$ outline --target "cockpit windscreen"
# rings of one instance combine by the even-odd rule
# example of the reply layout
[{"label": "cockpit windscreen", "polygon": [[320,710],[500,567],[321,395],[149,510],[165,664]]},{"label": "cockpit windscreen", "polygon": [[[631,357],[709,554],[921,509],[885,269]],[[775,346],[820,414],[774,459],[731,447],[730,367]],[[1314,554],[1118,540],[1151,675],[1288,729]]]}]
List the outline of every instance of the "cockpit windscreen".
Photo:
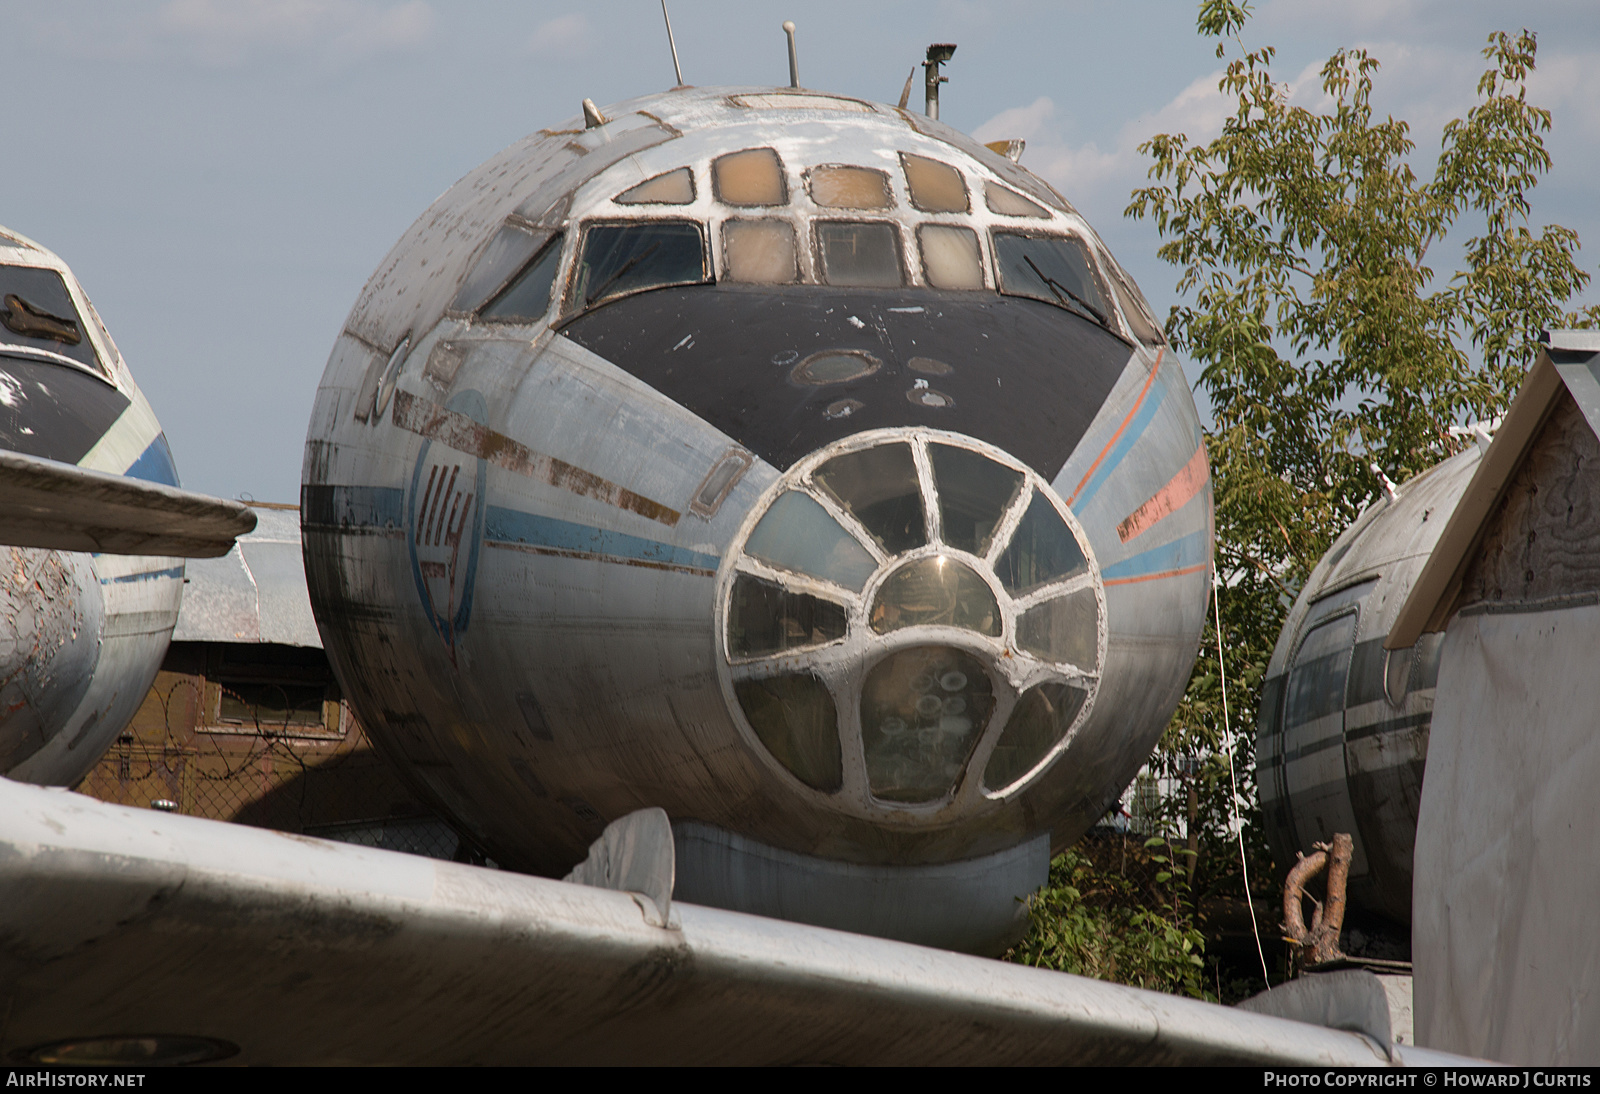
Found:
[{"label": "cockpit windscreen", "polygon": [[994,238],[1002,293],[1039,299],[1084,312],[1104,326],[1110,311],[1084,246],[1076,240],[1055,236],[1038,236],[996,231]]},{"label": "cockpit windscreen", "polygon": [[576,309],[584,309],[603,300],[663,286],[709,282],[702,228],[691,222],[656,220],[624,224],[598,224],[587,229],[575,278],[574,301]]},{"label": "cockpit windscreen", "polygon": [[52,269],[0,265],[0,342],[44,350],[70,358],[100,374],[104,373],[62,277]]}]

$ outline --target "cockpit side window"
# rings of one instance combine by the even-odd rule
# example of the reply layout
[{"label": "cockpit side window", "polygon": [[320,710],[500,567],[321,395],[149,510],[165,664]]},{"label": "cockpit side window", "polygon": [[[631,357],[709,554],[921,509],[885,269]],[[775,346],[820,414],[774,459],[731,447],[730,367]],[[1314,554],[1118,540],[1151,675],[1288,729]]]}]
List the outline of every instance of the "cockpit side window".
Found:
[{"label": "cockpit side window", "polygon": [[104,376],[109,374],[99,361],[63,278],[52,269],[18,266],[0,266],[0,342],[42,350],[66,357]]},{"label": "cockpit side window", "polygon": [[1150,345],[1164,345],[1166,341],[1161,329],[1142,294],[1133,283],[1114,261],[1106,262],[1106,267],[1109,271],[1113,292],[1117,297],[1129,327],[1140,341]]},{"label": "cockpit side window", "polygon": [[563,236],[556,233],[514,279],[481,312],[481,318],[511,322],[536,320],[543,317],[549,310],[552,287],[560,265]]},{"label": "cockpit side window", "polygon": [[471,312],[502,289],[514,275],[525,269],[532,258],[541,252],[554,233],[518,222],[507,222],[501,226],[476,261],[451,304],[450,310],[463,313]]},{"label": "cockpit side window", "polygon": [[869,287],[898,287],[905,283],[897,229],[893,224],[881,222],[818,221],[815,225],[817,247],[824,281],[829,285]]},{"label": "cockpit side window", "polygon": [[1043,300],[1086,315],[1103,326],[1109,324],[1110,310],[1085,247],[1077,240],[1058,236],[1028,235],[1012,232],[996,232],[994,238],[1001,293]]},{"label": "cockpit side window", "polygon": [[656,220],[627,223],[606,223],[591,225],[585,232],[581,254],[574,275],[572,301],[573,310],[581,310],[608,299],[664,286],[703,283],[709,280],[704,239],[700,224],[684,221]]}]

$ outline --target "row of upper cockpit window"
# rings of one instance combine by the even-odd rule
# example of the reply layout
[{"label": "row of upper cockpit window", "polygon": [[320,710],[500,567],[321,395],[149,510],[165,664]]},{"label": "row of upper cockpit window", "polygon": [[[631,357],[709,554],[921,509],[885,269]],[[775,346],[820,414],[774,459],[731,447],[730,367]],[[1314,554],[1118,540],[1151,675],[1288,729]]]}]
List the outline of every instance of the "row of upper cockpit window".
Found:
[{"label": "row of upper cockpit window", "polygon": [[[784,165],[774,149],[754,148],[724,155],[712,161],[710,171],[713,193],[719,203],[740,207],[774,207],[790,205],[791,197]],[[839,164],[826,164],[810,168],[803,174],[803,184],[813,203],[822,208],[884,211],[897,205],[890,173],[877,168]],[[919,155],[899,153],[906,194],[912,207],[925,213],[969,213],[972,208],[969,189],[961,173],[953,166]],[[686,166],[653,177],[618,194],[613,201],[620,205],[686,205],[694,202],[697,194],[693,171]],[[983,184],[984,201],[989,211],[1008,216],[1047,219],[1052,215],[1039,204],[1008,187],[987,179]]]},{"label": "row of upper cockpit window", "polygon": [[[1116,296],[1129,334],[1146,343],[1161,342],[1160,333],[1119,270],[1100,271],[1086,244],[1068,233],[1049,231],[1047,209],[993,180],[978,181],[989,216],[974,217],[972,191],[958,169],[930,158],[900,153],[904,194],[920,217],[889,216],[897,201],[888,171],[838,164],[815,166],[801,175],[809,206],[794,199],[779,155],[768,147],[730,153],[712,161],[709,171],[713,200],[708,223],[675,215],[679,206],[701,205],[693,169],[683,166],[630,186],[611,199],[617,213],[582,223],[577,257],[562,289],[561,314],[573,315],[605,301],[653,288],[718,281],[774,285],[808,283],[847,287],[891,288],[917,284],[940,289],[993,291],[1038,299],[1072,310],[1120,333],[1111,297]],[[471,311],[502,283],[506,284],[479,311],[487,319],[530,322],[548,313],[561,269],[563,237],[533,227],[507,223],[462,286],[453,310]]]}]

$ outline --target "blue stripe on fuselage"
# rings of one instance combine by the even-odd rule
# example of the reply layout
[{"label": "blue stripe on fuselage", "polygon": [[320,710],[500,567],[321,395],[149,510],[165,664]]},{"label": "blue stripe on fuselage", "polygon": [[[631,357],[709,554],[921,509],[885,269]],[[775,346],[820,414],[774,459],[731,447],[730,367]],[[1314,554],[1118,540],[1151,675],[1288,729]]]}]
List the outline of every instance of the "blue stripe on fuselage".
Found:
[{"label": "blue stripe on fuselage", "polygon": [[165,577],[180,579],[184,576],[184,566],[180,565],[166,569],[153,571],[147,571],[100,579],[101,585],[128,583],[155,579]]},{"label": "blue stripe on fuselage", "polygon": [[[492,545],[591,556],[600,560],[623,564],[635,563],[714,572],[721,562],[718,557],[642,537],[498,506],[489,506],[486,516],[485,539]],[[303,528],[308,532],[346,532],[356,534],[400,534],[405,528],[405,491],[398,488],[342,485],[303,487]]]},{"label": "blue stripe on fuselage", "polygon": [[488,542],[526,546],[548,550],[593,555],[606,561],[643,562],[676,567],[715,571],[720,561],[717,557],[641,537],[491,505],[487,511],[485,538]]},{"label": "blue stripe on fuselage", "polygon": [[1153,390],[1146,398],[1134,419],[1130,422],[1115,446],[1072,504],[1072,510],[1080,513],[1143,434],[1163,401],[1167,390],[1165,383],[1158,378]]},{"label": "blue stripe on fuselage", "polygon": [[156,437],[145,450],[124,473],[126,476],[177,487],[180,483],[168,443],[163,432]]},{"label": "blue stripe on fuselage", "polygon": [[399,531],[405,527],[405,493],[402,488],[346,485],[332,486],[308,485],[302,487],[302,518],[305,529],[336,530],[348,528],[364,531]]},{"label": "blue stripe on fuselage", "polygon": [[1206,562],[1209,558],[1208,530],[1200,529],[1171,542],[1145,551],[1102,569],[1102,579],[1108,581],[1123,578],[1140,576],[1184,568]]}]

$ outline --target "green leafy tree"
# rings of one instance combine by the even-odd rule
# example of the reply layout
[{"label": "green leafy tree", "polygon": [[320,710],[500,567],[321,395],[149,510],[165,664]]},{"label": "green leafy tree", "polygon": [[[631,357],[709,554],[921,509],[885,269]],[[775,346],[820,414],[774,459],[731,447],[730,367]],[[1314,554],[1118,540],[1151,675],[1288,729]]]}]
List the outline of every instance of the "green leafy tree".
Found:
[{"label": "green leafy tree", "polygon": [[[1535,62],[1535,35],[1490,35],[1476,106],[1446,127],[1432,173],[1422,176],[1407,123],[1375,114],[1371,102],[1378,62],[1364,51],[1339,50],[1321,69],[1322,106],[1292,105],[1288,87],[1271,76],[1272,48],[1249,49],[1242,38],[1250,8],[1237,0],[1203,0],[1198,27],[1229,65],[1219,87],[1236,105],[1220,136],[1204,144],[1166,133],[1145,143],[1152,185],[1135,191],[1127,215],[1152,220],[1164,238],[1159,255],[1178,267],[1181,297],[1166,326],[1175,349],[1197,364],[1215,425],[1206,438],[1216,497],[1218,558],[1230,712],[1239,731],[1233,769],[1249,784],[1258,690],[1284,615],[1308,573],[1335,538],[1383,488],[1380,473],[1401,482],[1454,452],[1450,426],[1498,415],[1516,392],[1543,328],[1587,324],[1595,313],[1565,310],[1590,277],[1577,263],[1578,236],[1562,226],[1531,229],[1529,196],[1551,161],[1543,142],[1551,114],[1527,101],[1526,82]],[[1200,821],[1216,858],[1227,816],[1216,635],[1208,633],[1188,692],[1162,746],[1169,771],[1185,763],[1204,790]],[[1462,235],[1454,272],[1437,273],[1431,262]]]},{"label": "green leafy tree", "polygon": [[[1527,102],[1526,81],[1535,64],[1535,35],[1491,35],[1475,107],[1445,128],[1438,158],[1424,177],[1407,123],[1375,114],[1371,102],[1378,62],[1364,51],[1340,50],[1321,69],[1322,104],[1313,109],[1291,104],[1290,89],[1271,75],[1274,50],[1244,44],[1250,7],[1239,0],[1203,0],[1197,23],[1228,64],[1219,89],[1236,103],[1219,137],[1203,144],[1169,133],[1147,141],[1150,185],[1133,193],[1127,216],[1152,219],[1164,239],[1159,255],[1179,268],[1180,304],[1165,325],[1173,347],[1196,364],[1214,421],[1206,441],[1214,483],[1223,658],[1210,623],[1186,694],[1157,752],[1154,764],[1194,793],[1171,797],[1165,807],[1190,830],[1184,890],[1197,908],[1216,895],[1243,896],[1238,839],[1230,830],[1235,779],[1243,801],[1253,802],[1254,720],[1266,667],[1287,610],[1319,556],[1383,488],[1379,472],[1400,482],[1453,453],[1451,426],[1498,415],[1514,395],[1543,328],[1591,324],[1597,309],[1565,310],[1590,278],[1577,264],[1578,236],[1563,227],[1531,228],[1529,196],[1551,162],[1543,142],[1551,114]],[[1137,888],[1120,889],[1080,856],[1056,860],[1050,887],[1034,902],[1032,932],[1013,958],[1126,980],[1127,964],[1093,957],[1088,941],[1143,929],[1132,910],[1143,908],[1180,933],[1195,923]],[[1254,886],[1264,889],[1273,879],[1259,819],[1247,812],[1244,838]],[[1223,673],[1235,739],[1223,736]],[[1453,273],[1431,264],[1454,247]],[[1168,977],[1169,990],[1189,991],[1189,981]]]}]

